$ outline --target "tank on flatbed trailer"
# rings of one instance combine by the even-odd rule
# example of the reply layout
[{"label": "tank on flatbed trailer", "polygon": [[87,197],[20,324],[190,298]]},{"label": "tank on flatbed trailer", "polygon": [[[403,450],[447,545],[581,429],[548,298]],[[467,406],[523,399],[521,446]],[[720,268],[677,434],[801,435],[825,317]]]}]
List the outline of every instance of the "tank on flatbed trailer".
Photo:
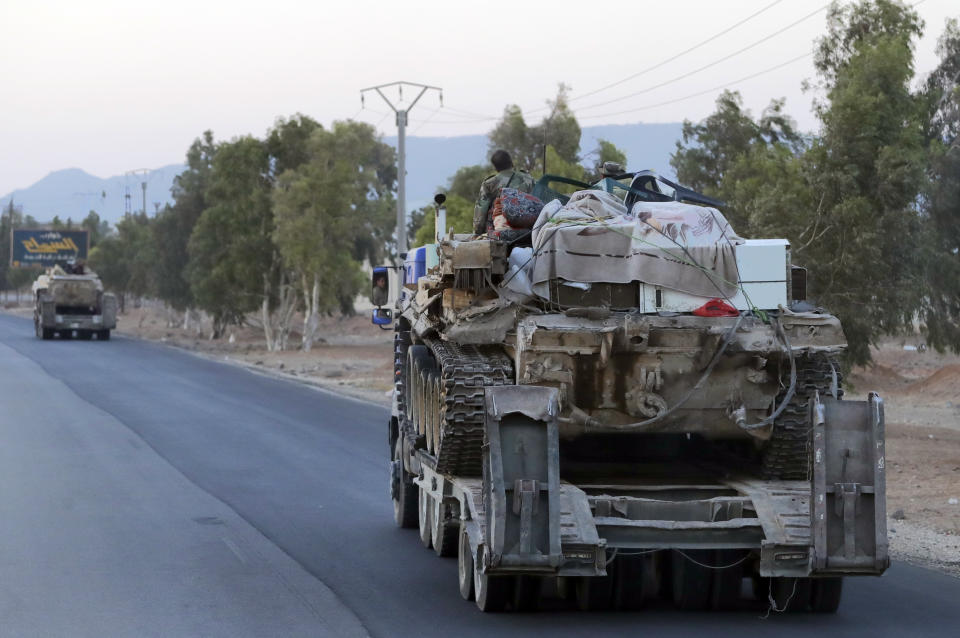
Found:
[{"label": "tank on flatbed trailer", "polygon": [[[407,254],[402,289],[394,311],[375,309],[374,322],[383,326],[395,318],[395,387],[389,431],[392,497],[397,525],[419,528],[421,541],[441,556],[458,556],[460,593],[486,611],[532,609],[547,590],[574,600],[582,609],[635,608],[664,592],[682,609],[725,609],[738,606],[743,578],[753,578],[757,597],[780,609],[834,612],[840,603],[843,576],[882,574],[889,564],[886,540],[883,401],[874,393],[865,401],[844,401],[836,358],[847,346],[838,320],[805,301],[805,271],[792,266],[786,240],[744,240],[733,232],[714,201],[648,172],[622,174],[591,186],[546,176],[533,192],[546,202],[533,229],[480,237],[438,234],[438,241]],[[375,302],[385,303],[386,271],[374,272]],[[581,189],[567,197],[558,184]]]},{"label": "tank on flatbed trailer", "polygon": [[56,335],[85,337],[96,336],[101,340],[109,339],[111,330],[116,326],[117,303],[114,295],[105,292],[98,276],[87,268],[78,272],[68,272],[58,265],[39,276],[32,286],[34,303],[34,322],[37,338],[50,339]]}]

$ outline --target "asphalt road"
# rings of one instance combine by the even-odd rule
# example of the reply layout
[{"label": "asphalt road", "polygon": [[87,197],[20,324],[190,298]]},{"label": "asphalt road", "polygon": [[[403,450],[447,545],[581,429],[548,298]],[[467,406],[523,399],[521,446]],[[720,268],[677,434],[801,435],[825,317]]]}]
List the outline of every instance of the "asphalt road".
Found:
[{"label": "asphalt road", "polygon": [[627,634],[741,636],[746,632],[774,631],[781,636],[806,636],[821,632],[847,636],[960,636],[960,579],[899,563],[880,579],[849,579],[838,615],[784,614],[761,619],[762,608],[730,613],[684,614],[664,606],[636,613],[587,614],[562,609],[534,614],[484,614],[458,597],[455,559],[439,559],[419,545],[415,532],[394,527],[387,487],[385,409],[145,342],[117,337],[110,341],[38,341],[24,318],[0,317],[0,636],[194,636],[372,635],[377,636],[609,636]]}]

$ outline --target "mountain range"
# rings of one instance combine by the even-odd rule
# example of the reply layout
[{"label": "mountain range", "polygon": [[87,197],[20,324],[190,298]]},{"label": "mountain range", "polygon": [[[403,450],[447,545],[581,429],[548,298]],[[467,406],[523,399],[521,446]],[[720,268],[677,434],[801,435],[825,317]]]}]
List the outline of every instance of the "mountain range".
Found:
[{"label": "mountain range", "polygon": [[[156,209],[173,202],[170,192],[174,177],[185,169],[183,164],[171,164],[140,175],[123,175],[106,178],[96,177],[78,168],[72,168],[55,171],[33,184],[0,197],[0,206],[6,206],[11,198],[25,213],[45,223],[58,215],[64,222],[68,217],[78,222],[92,210],[113,224],[128,210],[135,212],[144,209],[142,182],[147,184],[147,212],[152,215]],[[443,186],[458,167],[485,162],[488,151],[488,140],[485,134],[449,137],[407,137],[407,209],[411,210],[429,203],[438,188]],[[596,148],[598,139],[610,140],[626,153],[630,170],[653,169],[672,177],[669,160],[681,133],[681,123],[609,125],[582,128],[581,154],[586,155]],[[396,146],[396,136],[383,138],[386,143]]]}]

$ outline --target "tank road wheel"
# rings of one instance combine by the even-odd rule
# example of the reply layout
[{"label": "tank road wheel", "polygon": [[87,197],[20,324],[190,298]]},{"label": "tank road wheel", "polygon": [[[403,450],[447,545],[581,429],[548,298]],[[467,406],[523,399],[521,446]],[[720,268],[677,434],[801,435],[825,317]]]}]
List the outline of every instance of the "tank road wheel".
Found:
[{"label": "tank road wheel", "polygon": [[414,528],[417,523],[417,507],[418,489],[404,470],[400,454],[402,443],[399,439],[395,445],[391,467],[391,496],[393,504],[395,524],[402,528]]},{"label": "tank road wheel", "polygon": [[696,563],[710,564],[713,557],[713,552],[708,550],[684,550],[683,554],[677,551],[673,552],[671,557],[672,567],[672,580],[673,600],[676,607],[682,610],[688,611],[703,610],[709,607],[710,601],[712,570]]},{"label": "tank road wheel", "polygon": [[841,602],[843,579],[839,577],[824,578],[812,579],[811,588],[811,608],[813,612],[820,613],[836,613]]},{"label": "tank road wheel", "polygon": [[803,612],[809,609],[811,597],[811,578],[776,577],[770,579],[770,592],[776,611],[789,612]]},{"label": "tank road wheel", "polygon": [[738,605],[743,577],[742,563],[737,563],[744,558],[744,550],[715,550],[713,564],[719,566],[730,566],[724,569],[713,570],[712,579],[711,606],[714,610],[723,611],[736,609]]},{"label": "tank road wheel", "polygon": [[436,454],[434,429],[436,429],[437,410],[438,400],[436,393],[436,379],[439,371],[435,368],[431,368],[424,371],[422,375],[422,381],[424,388],[424,403],[423,408],[425,427],[426,448],[429,454],[434,455]]},{"label": "tank road wheel", "polygon": [[474,599],[474,561],[472,552],[470,546],[465,522],[461,521],[459,526],[458,543],[458,570],[459,590],[463,599],[469,601]]},{"label": "tank road wheel", "polygon": [[491,576],[482,572],[482,566],[475,561],[474,570],[474,584],[475,602],[480,610],[486,612],[499,612],[505,609],[512,596],[514,578],[509,576]]},{"label": "tank road wheel", "polygon": [[433,547],[436,554],[441,557],[453,557],[457,552],[458,547],[459,521],[448,516],[448,507],[441,502],[432,509],[432,531],[431,538]]},{"label": "tank road wheel", "polygon": [[441,431],[443,419],[443,401],[442,378],[440,371],[438,367],[432,381],[432,387],[434,400],[432,406],[433,423],[432,438],[432,454],[437,455],[440,449],[442,432]]},{"label": "tank road wheel", "polygon": [[423,386],[420,382],[420,372],[430,357],[429,350],[424,346],[419,344],[410,346],[407,351],[407,372],[405,381],[407,417],[417,435],[423,435],[421,414],[422,410],[422,392]]},{"label": "tank road wheel", "polygon": [[432,521],[433,517],[432,513],[433,507],[432,498],[423,488],[419,489],[418,506],[418,524],[420,540],[424,547],[430,549],[432,541]]}]

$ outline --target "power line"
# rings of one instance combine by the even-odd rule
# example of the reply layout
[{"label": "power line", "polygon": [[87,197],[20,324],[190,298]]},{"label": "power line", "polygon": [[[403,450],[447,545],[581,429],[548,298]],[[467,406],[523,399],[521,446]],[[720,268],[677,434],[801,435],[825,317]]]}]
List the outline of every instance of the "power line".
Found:
[{"label": "power line", "polygon": [[421,128],[429,123],[443,107],[439,107],[432,110],[428,116],[424,120],[420,121],[415,129],[411,132],[411,136],[415,135]]},{"label": "power line", "polygon": [[781,2],[783,0],[776,0],[736,23],[691,47],[684,50],[656,64],[628,76],[620,80],[580,95],[570,98],[571,102],[599,93],[639,77],[659,68],[689,53],[694,51],[726,34],[765,12]]},{"label": "power line", "polygon": [[809,19],[828,8],[830,4],[825,5],[780,29],[734,52],[698,68],[655,85],[650,86],[644,89],[621,97],[585,106],[579,107],[580,110],[590,109],[608,105],[647,93],[687,78],[715,66],[759,45],[764,43]]},{"label": "power line", "polygon": [[779,69],[794,63],[802,59],[812,56],[813,52],[808,52],[799,56],[773,66],[735,80],[685,96],[657,103],[615,112],[583,116],[576,115],[578,120],[611,117],[655,108],[672,104],[694,98],[744,82]]}]

